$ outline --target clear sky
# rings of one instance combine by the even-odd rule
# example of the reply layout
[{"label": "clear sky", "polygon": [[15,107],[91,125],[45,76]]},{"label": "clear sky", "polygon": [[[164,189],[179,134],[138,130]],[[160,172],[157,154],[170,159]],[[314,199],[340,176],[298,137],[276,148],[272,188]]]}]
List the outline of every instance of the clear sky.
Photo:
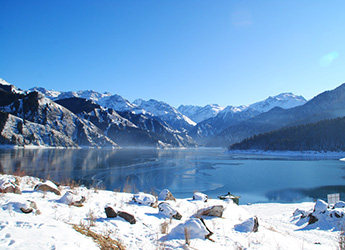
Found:
[{"label": "clear sky", "polygon": [[321,92],[332,89],[345,82],[345,0],[321,0],[251,0],[102,0],[31,0],[0,0],[0,77],[22,89],[28,89],[35,86],[64,91],[93,89],[97,91],[118,94],[131,101],[137,98],[162,100],[176,107],[182,104],[206,105],[213,102],[223,106],[249,104],[283,92],[292,92],[309,99]]}]

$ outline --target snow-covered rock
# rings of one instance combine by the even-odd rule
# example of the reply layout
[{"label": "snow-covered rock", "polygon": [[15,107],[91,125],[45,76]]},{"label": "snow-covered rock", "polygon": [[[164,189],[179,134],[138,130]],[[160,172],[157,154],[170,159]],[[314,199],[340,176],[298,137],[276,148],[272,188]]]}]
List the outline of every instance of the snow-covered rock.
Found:
[{"label": "snow-covered rock", "polygon": [[142,204],[140,205],[155,206],[157,204],[157,200],[156,197],[150,194],[145,193],[141,192],[138,192],[140,193],[134,195],[132,199],[135,203]]},{"label": "snow-covered rock", "polygon": [[243,222],[239,224],[235,225],[234,229],[239,232],[246,233],[253,232],[257,232],[259,227],[258,218],[256,217],[252,217],[250,218],[249,218]]},{"label": "snow-covered rock", "polygon": [[61,195],[61,193],[56,185],[57,184],[55,184],[51,181],[50,180],[46,180],[45,182],[37,184],[34,189],[34,190],[39,191],[47,192],[47,191],[55,193],[57,195]]},{"label": "snow-covered rock", "polygon": [[158,200],[164,200],[162,201],[171,200],[176,201],[175,197],[172,194],[168,189],[164,189],[159,193]]},{"label": "snow-covered rock", "polygon": [[158,206],[159,210],[160,213],[169,218],[173,218],[179,220],[182,218],[182,215],[172,207],[169,203],[165,202],[161,202]]},{"label": "snow-covered rock", "polygon": [[193,195],[193,200],[199,200],[205,202],[207,202],[208,198],[209,197],[205,194],[200,192],[195,192]]},{"label": "snow-covered rock", "polygon": [[327,210],[329,206],[327,205],[329,204],[324,201],[320,199],[318,199],[314,207],[314,213],[323,213]]},{"label": "snow-covered rock", "polygon": [[14,193],[21,194],[21,192],[20,188],[16,183],[16,181],[14,177],[10,176],[1,176],[0,179],[0,193]]},{"label": "snow-covered rock", "polygon": [[174,228],[172,230],[168,235],[169,239],[185,239],[187,233],[190,239],[205,239],[210,233],[210,231],[209,231],[201,220],[196,218],[192,218],[183,223],[180,224]]},{"label": "snow-covered rock", "polygon": [[337,202],[335,205],[334,203],[334,208],[345,208],[345,202],[344,201],[341,201]]},{"label": "snow-covered rock", "polygon": [[81,204],[85,201],[85,197],[83,196],[78,195],[73,193],[74,192],[68,191],[58,200],[58,202],[63,203],[68,205],[81,206],[83,205]]}]

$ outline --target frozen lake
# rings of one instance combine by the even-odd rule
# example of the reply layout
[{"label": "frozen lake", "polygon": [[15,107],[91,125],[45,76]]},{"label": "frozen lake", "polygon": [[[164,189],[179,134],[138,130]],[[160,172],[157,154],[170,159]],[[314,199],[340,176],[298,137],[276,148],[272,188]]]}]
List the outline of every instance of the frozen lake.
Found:
[{"label": "frozen lake", "polygon": [[135,190],[149,192],[153,190],[157,193],[167,187],[177,198],[184,198],[191,197],[194,191],[201,191],[214,198],[228,192],[241,196],[240,203],[273,202],[292,202],[311,201],[316,198],[325,198],[328,193],[341,192],[341,197],[345,197],[345,162],[337,160],[321,160],[305,159],[289,156],[280,157],[276,156],[255,156],[224,153],[224,149],[177,149],[167,150],[145,149],[121,149],[117,150],[107,149],[0,149],[0,171],[4,173],[10,173],[23,171],[27,174],[60,182],[67,179],[79,181],[87,185],[98,185],[110,190],[121,190],[125,187]]}]

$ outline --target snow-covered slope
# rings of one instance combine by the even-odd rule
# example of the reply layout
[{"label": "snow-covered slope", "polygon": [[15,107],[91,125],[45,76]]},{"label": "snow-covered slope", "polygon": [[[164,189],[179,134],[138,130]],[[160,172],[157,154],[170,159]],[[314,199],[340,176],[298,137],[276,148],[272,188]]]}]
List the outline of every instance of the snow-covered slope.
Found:
[{"label": "snow-covered slope", "polygon": [[188,130],[197,124],[196,123],[181,113],[176,109],[168,104],[164,102],[151,99],[149,101],[145,101],[141,99],[136,99],[133,103],[139,107],[134,109],[135,113],[147,112],[160,119],[170,125],[171,127],[180,131]]},{"label": "snow-covered slope", "polygon": [[199,106],[189,105],[182,105],[178,107],[178,111],[182,113],[184,115],[188,117],[195,122],[198,123],[202,121],[216,116],[219,112],[223,110],[225,108],[215,104],[210,104],[203,107]]},{"label": "snow-covered slope", "polygon": [[105,108],[89,100],[74,97],[55,101],[70,110],[79,117],[92,123],[100,129],[108,137],[121,146],[171,147],[180,147],[195,146],[194,141],[184,134],[174,130],[170,129],[152,117],[147,115],[137,114],[130,112],[120,112],[109,108]]},{"label": "snow-covered slope", "polygon": [[[192,192],[189,199],[159,200],[160,207],[135,203],[132,198],[140,196],[156,199],[152,195],[143,193],[133,194],[77,187],[59,186],[60,195],[47,191],[39,191],[33,187],[43,184],[39,179],[27,176],[19,177],[8,175],[0,175],[0,188],[18,184],[22,194],[2,193],[0,201],[1,230],[0,235],[0,249],[99,249],[91,237],[86,236],[74,229],[84,228],[86,232],[97,233],[99,240],[103,236],[110,244],[110,239],[120,241],[123,249],[140,250],[163,249],[194,249],[205,250],[246,249],[250,250],[269,249],[293,250],[297,249],[314,250],[329,250],[338,249],[344,220],[345,209],[342,202],[338,203],[334,207],[320,200],[315,203],[277,204],[258,204],[239,206],[230,200],[208,199],[206,203],[202,200],[192,200]],[[221,217],[200,214],[207,208],[216,207],[223,209]],[[135,221],[132,225],[121,216],[123,211],[134,217]],[[111,207],[117,216],[112,218],[108,218],[104,207]],[[169,211],[176,211],[183,216],[179,219],[170,217]],[[186,245],[185,228],[189,231],[189,239]],[[84,200],[81,206],[75,206],[75,201]],[[311,224],[311,215],[319,221]],[[58,188],[50,181],[45,181],[53,188]],[[30,213],[24,213],[23,208],[30,211]],[[172,208],[164,211],[158,208]],[[254,231],[255,219],[258,223]]]},{"label": "snow-covered slope", "polygon": [[52,90],[48,90],[44,88],[39,87],[35,87],[29,90],[39,92],[43,94],[47,97],[53,100],[58,100],[70,98],[74,97],[88,99],[86,100],[91,100],[103,107],[114,109],[116,111],[128,111],[137,107],[119,95],[113,95],[107,92],[105,93],[101,93],[91,90],[81,91],[73,92],[75,91],[64,92]]},{"label": "snow-covered slope", "polygon": [[[0,110],[4,112],[9,113],[19,118],[23,119],[23,123],[29,121],[36,124],[45,126],[47,130],[51,129],[61,133],[78,145],[85,146],[93,146],[97,147],[102,146],[118,146],[114,142],[104,135],[102,131],[96,127],[93,123],[82,119],[73,114],[72,112],[37,92],[31,92],[28,94],[21,94],[5,91],[0,91]],[[53,141],[51,146],[54,146]]]},{"label": "snow-covered slope", "polygon": [[283,93],[276,96],[270,97],[263,101],[257,102],[253,104],[249,105],[249,107],[262,113],[270,110],[275,107],[279,107],[285,109],[294,108],[292,107],[300,106],[306,103],[307,101],[303,96],[299,96],[295,95],[292,93]]},{"label": "snow-covered slope", "polygon": [[57,147],[75,147],[79,146],[68,137],[64,134],[51,128],[50,126],[46,126],[28,121],[24,121],[24,120],[20,118],[4,112],[0,112],[0,144],[10,145],[27,146],[34,146]]}]

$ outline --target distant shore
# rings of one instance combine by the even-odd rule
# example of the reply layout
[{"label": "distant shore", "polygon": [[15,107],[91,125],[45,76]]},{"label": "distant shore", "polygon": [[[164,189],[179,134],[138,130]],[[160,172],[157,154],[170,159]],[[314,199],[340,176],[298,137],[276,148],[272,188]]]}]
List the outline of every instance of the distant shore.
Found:
[{"label": "distant shore", "polygon": [[295,157],[299,157],[305,159],[334,159],[345,160],[345,152],[334,152],[312,151],[274,151],[254,150],[229,150],[225,152],[231,154],[249,155],[253,155],[272,156],[278,156]]}]

